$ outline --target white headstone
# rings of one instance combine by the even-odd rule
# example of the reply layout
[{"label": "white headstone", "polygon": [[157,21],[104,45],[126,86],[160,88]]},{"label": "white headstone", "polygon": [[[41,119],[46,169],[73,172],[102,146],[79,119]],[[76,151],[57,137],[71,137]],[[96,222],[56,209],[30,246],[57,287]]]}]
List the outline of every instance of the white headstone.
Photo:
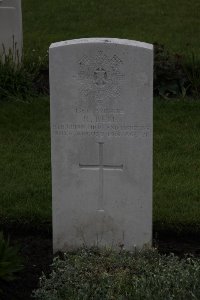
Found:
[{"label": "white headstone", "polygon": [[51,121],[53,216],[53,238],[54,252],[59,250],[63,251],[83,245],[90,246],[104,246],[129,249],[151,244],[152,232],[152,105],[153,59],[153,45],[129,40],[94,38],[53,43],[50,49]]},{"label": "white headstone", "polygon": [[0,0],[0,55],[1,57],[4,53],[4,48],[7,55],[11,50],[15,61],[21,60],[22,50],[22,21],[21,4],[21,0]]}]

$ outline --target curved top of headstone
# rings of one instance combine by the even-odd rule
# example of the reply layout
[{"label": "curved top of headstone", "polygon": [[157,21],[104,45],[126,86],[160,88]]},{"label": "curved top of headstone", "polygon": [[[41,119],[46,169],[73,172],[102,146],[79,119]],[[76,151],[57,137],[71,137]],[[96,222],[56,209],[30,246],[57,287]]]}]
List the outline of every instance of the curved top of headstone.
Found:
[{"label": "curved top of headstone", "polygon": [[19,7],[17,6],[21,5],[21,0],[0,0],[0,3],[2,6],[11,7],[9,6],[14,7]]},{"label": "curved top of headstone", "polygon": [[95,44],[99,43],[104,44],[118,44],[131,46],[148,49],[151,50],[153,49],[153,45],[148,43],[141,42],[133,40],[124,39],[112,38],[82,38],[80,39],[76,39],[63,41],[54,43],[50,45],[50,48],[61,47],[69,45],[82,44]]}]

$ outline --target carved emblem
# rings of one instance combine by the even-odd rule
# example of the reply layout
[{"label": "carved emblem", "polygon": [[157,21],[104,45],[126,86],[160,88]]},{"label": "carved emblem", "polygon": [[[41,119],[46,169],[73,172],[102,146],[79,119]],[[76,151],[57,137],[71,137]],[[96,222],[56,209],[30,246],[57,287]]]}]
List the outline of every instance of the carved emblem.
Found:
[{"label": "carved emblem", "polygon": [[101,67],[97,68],[94,72],[94,76],[95,82],[97,85],[104,85],[106,83],[107,77],[107,72],[102,68]]},{"label": "carved emblem", "polygon": [[117,97],[120,93],[120,86],[119,82],[124,79],[124,75],[121,69],[123,64],[122,60],[116,55],[110,57],[102,51],[97,51],[97,53],[91,56],[84,55],[78,62],[79,67],[78,78],[80,82],[80,90],[79,88],[80,95],[83,100],[87,100],[94,101],[99,104],[109,100]]}]

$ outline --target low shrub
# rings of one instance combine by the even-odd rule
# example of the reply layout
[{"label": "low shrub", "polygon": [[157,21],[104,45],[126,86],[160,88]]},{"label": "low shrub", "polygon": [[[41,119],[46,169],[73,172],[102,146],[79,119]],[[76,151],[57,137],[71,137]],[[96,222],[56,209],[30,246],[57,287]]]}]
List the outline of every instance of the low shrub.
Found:
[{"label": "low shrub", "polygon": [[175,55],[170,54],[164,47],[163,45],[155,44],[154,47],[154,93],[156,96],[160,96],[164,98],[170,98],[180,96],[185,96],[187,91],[187,78],[185,73],[183,69],[183,57],[177,54]]},{"label": "low shrub", "polygon": [[24,55],[23,53],[21,60],[18,58],[16,58],[16,53],[10,50],[8,54],[2,54],[0,61],[0,101],[8,100],[13,99],[27,100],[31,96],[35,96],[41,93],[48,93],[49,88],[48,71],[48,62],[47,55],[44,57],[39,56],[36,51],[32,51]]},{"label": "low shrub", "polygon": [[40,280],[40,288],[34,292],[33,298],[40,300],[93,299],[163,299],[175,299],[177,300],[200,299],[200,259],[196,259],[192,257],[187,257],[180,259],[172,254],[168,256],[159,254],[156,250],[150,250],[136,251],[133,253],[123,251],[119,253],[107,250],[89,249],[83,249],[76,252],[65,253],[63,258],[55,258],[52,267],[52,272],[48,278],[43,274]]},{"label": "low shrub", "polygon": [[184,58],[183,69],[187,79],[189,94],[198,99],[200,98],[200,57],[196,55],[196,54],[192,52],[191,54]]},{"label": "low shrub", "polygon": [[183,99],[186,95],[191,96],[196,98],[200,98],[200,58],[194,53],[189,54],[185,56],[178,54],[172,54],[166,50],[164,46],[156,43],[154,45],[154,93],[156,96],[160,96],[164,98],[182,97]]},{"label": "low shrub", "polygon": [[[0,100],[21,98],[20,99],[26,100],[32,96],[36,96],[39,94],[49,94],[49,77],[48,54],[42,57],[37,52],[35,49],[22,55],[21,62],[15,57],[17,56],[13,50],[7,55],[4,54],[0,60]],[[169,99],[169,98],[191,96],[196,98],[200,98],[200,58],[193,53],[185,57],[179,54],[172,54],[162,45],[155,43],[154,46],[154,95]]]},{"label": "low shrub", "polygon": [[22,261],[19,255],[17,247],[10,246],[9,242],[10,241],[5,239],[2,232],[0,232],[0,282],[1,280],[6,281],[10,281],[15,279],[15,275],[17,271],[18,272],[23,269]]}]

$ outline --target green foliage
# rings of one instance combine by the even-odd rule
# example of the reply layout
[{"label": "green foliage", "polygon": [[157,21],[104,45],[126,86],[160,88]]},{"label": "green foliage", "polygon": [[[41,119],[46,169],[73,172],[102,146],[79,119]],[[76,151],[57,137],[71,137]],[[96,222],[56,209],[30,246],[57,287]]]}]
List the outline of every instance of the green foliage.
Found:
[{"label": "green foliage", "polygon": [[10,281],[15,279],[15,273],[20,271],[23,267],[22,264],[21,259],[18,253],[18,248],[11,246],[10,246],[9,242],[10,241],[5,239],[2,232],[0,232],[0,280]]},{"label": "green foliage", "polygon": [[87,249],[83,249],[76,252],[64,254],[64,259],[55,258],[52,267],[52,272],[48,278],[43,274],[40,280],[40,288],[34,292],[34,297],[38,300],[71,300],[92,299],[96,300],[107,299],[138,299],[160,300],[158,299],[168,300],[175,299],[177,300],[200,299],[200,259],[196,259],[192,257],[187,257],[180,259],[172,254],[169,256],[161,255],[155,250],[151,250],[135,251],[134,253],[124,252],[119,253],[109,250]]},{"label": "green foliage", "polygon": [[188,82],[188,86],[190,90],[190,94],[192,94],[197,100],[200,96],[200,56],[197,56],[193,51],[192,53],[186,56],[183,64],[183,69],[185,73]]},{"label": "green foliage", "polygon": [[[5,59],[0,60],[0,80],[1,84],[0,89],[0,100],[20,98],[27,101],[29,97],[41,94],[49,93],[49,80],[48,57],[46,54],[42,59],[35,49],[25,56],[22,56],[22,62],[20,63],[18,58],[14,51],[10,51],[9,55],[4,55]],[[166,51],[163,45],[155,44],[154,47],[154,93],[156,96],[160,96],[166,99],[179,97],[183,98],[186,96],[192,96],[196,98],[200,98],[200,60],[193,53],[191,56],[185,57],[177,54],[173,55]]]},{"label": "green foliage", "polygon": [[181,96],[184,97],[187,91],[187,84],[186,75],[183,70],[182,65],[182,57],[179,55],[172,55],[167,51],[165,49],[163,45],[155,44],[154,47],[154,93],[164,98],[169,98]]},{"label": "green foliage", "polygon": [[163,45],[155,44],[154,47],[154,93],[156,96],[160,96],[166,99],[179,97],[183,98],[188,95],[197,99],[200,97],[200,57],[196,56],[194,53],[183,56],[179,54],[172,54],[165,49]]},{"label": "green foliage", "polygon": [[[180,53],[177,55],[171,55],[161,46],[156,47],[155,52],[155,71],[154,75],[155,89],[155,95],[159,95],[165,98],[178,97],[184,98],[187,94],[195,97],[199,97],[199,70],[200,60],[190,60],[189,50],[194,48],[194,53],[199,53],[200,17],[199,18],[200,6],[200,1],[196,0],[178,2],[173,0],[163,1],[151,0],[127,0],[125,6],[122,0],[117,1],[113,0],[108,1],[104,0],[100,1],[82,0],[67,1],[59,0],[55,1],[51,0],[42,2],[38,0],[23,1],[24,45],[25,49],[34,49],[23,55],[22,63],[17,66],[13,65],[13,60],[8,57],[5,64],[0,63],[0,100],[11,99],[23,99],[27,100],[29,96],[36,95],[41,92],[48,92],[48,64],[46,54],[50,44],[57,41],[85,37],[92,37],[97,36],[125,38],[144,41],[152,43],[156,41],[160,44],[164,44],[171,52]],[[189,61],[185,64],[182,56],[184,52]]]},{"label": "green foliage", "polygon": [[34,51],[25,55],[22,55],[21,62],[19,57],[15,50],[10,50],[8,54],[3,53],[0,60],[0,101],[9,99],[15,100],[20,99],[27,100],[31,96],[35,96],[42,92],[44,93],[48,91],[48,73],[46,78],[45,74],[47,69],[47,56],[42,58]]}]

